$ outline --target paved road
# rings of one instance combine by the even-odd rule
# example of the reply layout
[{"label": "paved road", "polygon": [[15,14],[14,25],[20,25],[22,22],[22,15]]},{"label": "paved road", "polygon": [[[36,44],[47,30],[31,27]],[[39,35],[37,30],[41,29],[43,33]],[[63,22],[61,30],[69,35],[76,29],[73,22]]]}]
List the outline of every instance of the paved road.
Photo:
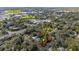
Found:
[{"label": "paved road", "polygon": [[9,33],[5,35],[1,37],[0,36],[0,40],[7,39],[11,37],[12,37],[13,34],[21,34],[25,33],[26,29],[21,29],[23,30],[15,31],[16,32],[6,31]]},{"label": "paved road", "polygon": [[6,31],[10,34],[20,34],[21,32],[21,34],[25,33],[26,29],[22,29],[22,30],[12,32],[10,31]]}]

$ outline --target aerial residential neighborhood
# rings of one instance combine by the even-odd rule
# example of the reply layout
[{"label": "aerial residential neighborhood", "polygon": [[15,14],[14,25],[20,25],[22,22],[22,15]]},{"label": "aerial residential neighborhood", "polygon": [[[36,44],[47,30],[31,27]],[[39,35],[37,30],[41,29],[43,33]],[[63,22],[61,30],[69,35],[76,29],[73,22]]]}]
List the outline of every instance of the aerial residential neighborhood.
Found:
[{"label": "aerial residential neighborhood", "polygon": [[79,8],[75,8],[61,7],[56,8],[50,7],[52,8],[48,7],[0,7],[0,51],[79,51]]}]

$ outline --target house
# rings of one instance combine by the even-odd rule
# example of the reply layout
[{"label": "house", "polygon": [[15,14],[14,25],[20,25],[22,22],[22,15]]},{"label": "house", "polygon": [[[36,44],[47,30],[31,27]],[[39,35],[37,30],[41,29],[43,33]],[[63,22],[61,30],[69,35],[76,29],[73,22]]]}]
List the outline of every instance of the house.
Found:
[{"label": "house", "polygon": [[7,21],[5,25],[4,23],[5,28],[10,28],[8,27],[13,26],[13,23],[8,21],[8,23]]},{"label": "house", "polygon": [[40,41],[40,38],[38,36],[35,36],[31,38],[36,41]]}]

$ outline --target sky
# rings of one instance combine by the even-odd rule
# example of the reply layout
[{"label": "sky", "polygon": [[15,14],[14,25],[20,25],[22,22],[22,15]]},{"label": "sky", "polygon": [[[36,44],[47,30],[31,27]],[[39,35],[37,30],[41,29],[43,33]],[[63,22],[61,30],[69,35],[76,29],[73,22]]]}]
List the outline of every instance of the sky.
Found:
[{"label": "sky", "polygon": [[79,7],[79,0],[0,0],[0,7]]}]

